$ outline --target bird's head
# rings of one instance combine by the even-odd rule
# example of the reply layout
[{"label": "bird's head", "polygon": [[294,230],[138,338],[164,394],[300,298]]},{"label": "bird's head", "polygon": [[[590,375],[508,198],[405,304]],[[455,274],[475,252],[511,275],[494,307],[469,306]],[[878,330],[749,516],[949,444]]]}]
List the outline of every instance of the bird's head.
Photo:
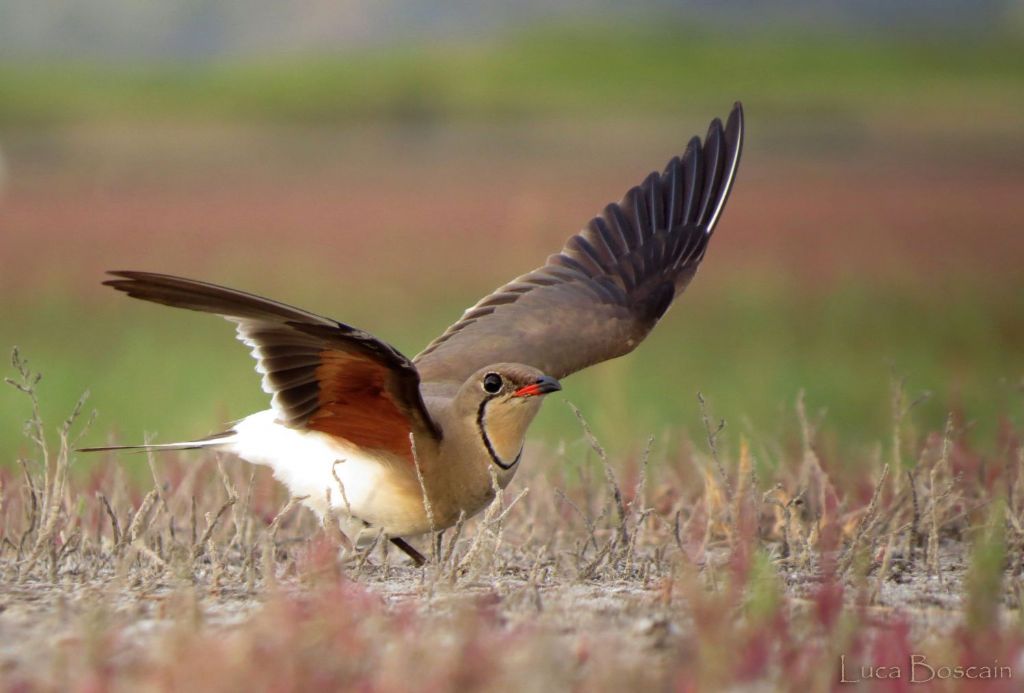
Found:
[{"label": "bird's head", "polygon": [[562,389],[559,381],[535,368],[522,364],[502,363],[489,366],[476,372],[462,385],[456,398],[456,407],[462,416],[470,419],[481,442],[487,449],[493,462],[504,469],[509,469],[518,461],[527,429],[538,411],[545,395]]}]

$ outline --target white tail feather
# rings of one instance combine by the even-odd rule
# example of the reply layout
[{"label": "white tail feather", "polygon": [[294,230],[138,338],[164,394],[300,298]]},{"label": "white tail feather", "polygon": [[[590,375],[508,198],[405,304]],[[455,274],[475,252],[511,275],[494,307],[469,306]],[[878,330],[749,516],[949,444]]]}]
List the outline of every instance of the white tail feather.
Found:
[{"label": "white tail feather", "polygon": [[172,443],[157,444],[124,445],[78,448],[78,452],[127,451],[156,451],[187,450],[223,446],[232,443],[236,435],[234,431],[228,431],[197,440]]}]

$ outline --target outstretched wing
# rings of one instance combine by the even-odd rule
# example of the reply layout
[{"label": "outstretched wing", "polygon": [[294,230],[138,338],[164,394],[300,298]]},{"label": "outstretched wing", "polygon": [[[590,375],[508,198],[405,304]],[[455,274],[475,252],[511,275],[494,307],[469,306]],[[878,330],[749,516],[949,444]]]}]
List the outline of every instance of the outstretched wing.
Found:
[{"label": "outstretched wing", "polygon": [[740,103],[735,105],[724,128],[717,117],[711,124],[703,144],[694,136],[682,157],[673,157],[662,174],[652,173],[640,186],[632,188],[618,204],[610,204],[543,266],[512,281],[481,300],[413,360],[424,381],[459,381],[488,364],[503,362],[525,363],[560,378],[591,365],[628,353],[642,341],[695,274],[728,197],[739,164],[743,135],[743,115]]},{"label": "outstretched wing", "polygon": [[441,437],[441,432],[427,412],[419,390],[420,379],[416,367],[396,349],[365,332],[291,306],[216,285],[168,275],[130,271],[111,272],[116,278],[104,283],[133,297],[176,307],[217,314],[237,324],[237,337],[251,348],[261,374],[263,390],[272,395],[272,405],[280,420],[288,426],[325,432],[370,450],[385,451],[411,460],[409,433]]}]

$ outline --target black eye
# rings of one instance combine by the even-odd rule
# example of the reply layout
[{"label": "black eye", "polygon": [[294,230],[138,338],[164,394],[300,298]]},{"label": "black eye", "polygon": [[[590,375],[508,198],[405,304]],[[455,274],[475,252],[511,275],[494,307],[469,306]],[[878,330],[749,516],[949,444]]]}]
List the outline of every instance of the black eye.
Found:
[{"label": "black eye", "polygon": [[483,380],[483,387],[486,392],[492,394],[498,393],[501,390],[503,383],[501,376],[495,373],[488,373]]}]

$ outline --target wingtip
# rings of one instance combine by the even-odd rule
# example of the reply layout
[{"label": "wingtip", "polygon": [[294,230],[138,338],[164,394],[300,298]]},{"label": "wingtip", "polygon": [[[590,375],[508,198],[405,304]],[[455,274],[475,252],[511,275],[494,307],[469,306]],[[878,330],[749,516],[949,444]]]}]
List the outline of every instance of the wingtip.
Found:
[{"label": "wingtip", "polygon": [[741,101],[736,101],[728,117],[725,128],[726,139],[729,141],[735,141],[738,147],[742,145],[742,141],[744,130],[744,111]]},{"label": "wingtip", "polygon": [[103,286],[108,286],[122,291],[123,289],[141,277],[139,276],[145,273],[129,270],[107,270],[106,274],[108,278],[101,282]]},{"label": "wingtip", "polygon": [[116,290],[128,293],[137,280],[137,273],[131,271],[111,270],[106,273],[108,277],[100,283],[104,286],[108,286]]},{"label": "wingtip", "polygon": [[736,100],[728,117],[723,134],[726,145],[727,168],[723,176],[722,187],[717,204],[710,216],[707,225],[708,234],[712,233],[728,198],[735,178],[742,152],[744,135],[744,115],[742,103]]},{"label": "wingtip", "polygon": [[135,297],[140,298],[135,292],[141,290],[161,288],[166,289],[178,286],[183,282],[196,285],[204,283],[172,275],[138,270],[107,270],[108,278],[102,282],[102,285],[111,287]]}]

